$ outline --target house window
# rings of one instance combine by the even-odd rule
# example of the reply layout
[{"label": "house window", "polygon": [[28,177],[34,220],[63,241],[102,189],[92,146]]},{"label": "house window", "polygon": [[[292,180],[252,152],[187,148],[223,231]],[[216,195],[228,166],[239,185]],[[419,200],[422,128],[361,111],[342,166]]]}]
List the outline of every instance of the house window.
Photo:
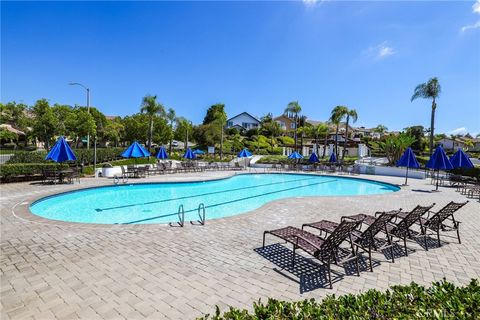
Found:
[{"label": "house window", "polygon": [[291,123],[291,126],[290,124],[291,129],[295,129],[295,123]]},{"label": "house window", "polygon": [[227,125],[228,127],[232,127],[233,125],[233,121],[228,121]]},{"label": "house window", "polygon": [[243,127],[247,129],[249,127],[248,123],[244,122],[242,122],[242,127]]}]

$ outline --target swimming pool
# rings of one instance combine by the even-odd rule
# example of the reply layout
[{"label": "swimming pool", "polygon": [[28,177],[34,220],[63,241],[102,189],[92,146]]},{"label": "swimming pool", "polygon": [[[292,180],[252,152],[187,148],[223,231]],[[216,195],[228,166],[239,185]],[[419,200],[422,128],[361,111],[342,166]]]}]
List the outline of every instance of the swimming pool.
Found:
[{"label": "swimming pool", "polygon": [[206,210],[206,220],[215,219],[244,213],[257,208],[270,201],[283,198],[307,196],[347,196],[381,194],[399,191],[398,186],[367,180],[342,177],[299,174],[240,174],[230,178],[200,182],[158,183],[133,184],[85,189],[52,196],[35,201],[30,207],[32,213],[48,219],[85,223],[114,224],[143,224],[177,222],[178,218],[177,214],[179,206],[183,205],[185,213],[185,220],[197,220],[199,204],[203,203]]}]

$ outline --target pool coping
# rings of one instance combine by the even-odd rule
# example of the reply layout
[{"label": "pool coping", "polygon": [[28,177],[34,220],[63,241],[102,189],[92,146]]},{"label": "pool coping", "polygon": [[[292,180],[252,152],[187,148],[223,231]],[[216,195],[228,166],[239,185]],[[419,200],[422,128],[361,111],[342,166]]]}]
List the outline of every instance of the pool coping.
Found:
[{"label": "pool coping", "polygon": [[[78,192],[93,189],[110,187],[120,187],[130,185],[165,184],[178,183],[199,183],[224,180],[229,179],[238,175],[259,174],[292,174],[318,176],[337,178],[352,179],[384,184],[399,188],[394,193],[405,191],[401,185],[391,183],[362,177],[349,176],[343,175],[319,174],[308,172],[297,172],[293,171],[279,172],[253,172],[237,172],[233,173],[229,172],[223,177],[202,178],[201,180],[196,180],[189,176],[189,180],[181,181],[171,181],[141,182],[129,183],[118,185],[107,185],[91,186],[60,192],[56,191],[52,191],[48,194],[43,196],[32,196],[24,199],[16,203],[11,209],[13,216],[24,221],[46,225],[61,227],[92,228],[136,228],[167,227],[171,228],[168,223],[127,224],[108,224],[94,223],[74,222],[50,219],[42,217],[31,212],[30,206],[40,201],[60,195]],[[391,193],[383,194],[360,195],[352,196],[343,196],[339,195],[329,196],[298,196],[276,199],[268,202],[255,209],[234,215],[208,220],[209,224],[222,222],[228,219],[232,219],[254,214],[259,210],[271,204],[281,201],[291,201],[294,199],[316,198],[314,199],[338,197],[362,197],[385,196],[391,195]]]}]

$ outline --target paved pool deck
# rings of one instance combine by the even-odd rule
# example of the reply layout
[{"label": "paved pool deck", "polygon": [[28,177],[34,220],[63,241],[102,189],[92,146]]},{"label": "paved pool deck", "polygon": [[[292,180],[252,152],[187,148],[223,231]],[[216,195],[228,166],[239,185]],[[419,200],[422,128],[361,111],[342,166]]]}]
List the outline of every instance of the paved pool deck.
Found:
[{"label": "paved pool deck", "polygon": [[[440,192],[430,192],[433,188],[429,180],[409,180],[409,186],[391,194],[348,197],[322,197],[292,198],[275,201],[249,213],[207,222],[205,226],[186,225],[184,229],[164,225],[92,225],[60,222],[43,219],[29,213],[28,206],[35,199],[60,192],[93,186],[112,185],[112,179],[88,179],[74,185],[42,185],[34,183],[15,183],[1,185],[0,207],[1,211],[0,232],[1,319],[193,319],[206,313],[213,313],[217,304],[223,311],[228,305],[250,309],[253,302],[270,297],[288,300],[311,298],[320,299],[328,294],[356,293],[373,288],[382,290],[396,284],[407,284],[413,281],[425,285],[444,278],[457,284],[467,284],[471,278],[480,278],[480,203],[473,199],[455,215],[461,222],[462,243],[458,244],[454,233],[442,234],[443,245],[438,248],[433,245],[427,252],[416,242],[408,241],[409,255],[400,257],[392,264],[382,253],[374,253],[374,271],[369,273],[363,260],[360,278],[339,266],[333,266],[334,289],[328,289],[323,267],[307,257],[298,259],[296,269],[290,268],[291,246],[276,243],[275,238],[268,238],[266,247],[262,249],[262,235],[264,230],[326,219],[338,221],[341,216],[402,208],[407,211],[419,204],[426,205],[436,203],[435,210],[452,201],[462,202],[468,199],[451,188],[440,186]],[[154,176],[129,182],[181,181],[213,179],[235,174],[231,172],[205,172]],[[360,175],[358,177],[398,184],[403,183],[403,178]]]}]

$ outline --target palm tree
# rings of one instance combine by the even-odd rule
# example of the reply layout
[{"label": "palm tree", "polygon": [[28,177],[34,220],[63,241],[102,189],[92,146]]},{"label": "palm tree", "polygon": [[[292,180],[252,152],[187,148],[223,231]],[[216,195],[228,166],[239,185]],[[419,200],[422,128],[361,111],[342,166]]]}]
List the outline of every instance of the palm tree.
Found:
[{"label": "palm tree", "polygon": [[159,114],[164,116],[165,112],[163,105],[157,102],[157,96],[147,95],[142,99],[141,110],[141,112],[147,114],[149,118],[149,130],[148,149],[150,152],[153,136],[153,125],[154,117]]},{"label": "palm tree", "polygon": [[307,118],[305,115],[303,115],[298,117],[298,132],[300,135],[300,150],[302,153],[304,142],[304,138],[307,133],[308,135],[309,130],[306,122]]},{"label": "palm tree", "polygon": [[431,113],[430,136],[430,146],[429,144],[430,151],[430,155],[432,154],[434,145],[434,132],[435,112],[437,105],[436,100],[439,96],[441,92],[441,87],[437,78],[435,77],[430,79],[425,83],[420,84],[415,88],[414,93],[411,98],[411,102],[412,101],[418,98],[432,99]]},{"label": "palm tree", "polygon": [[328,137],[329,129],[328,125],[325,123],[321,123],[316,126],[312,127],[312,134],[315,138],[316,150],[317,156],[318,154],[318,143],[319,137],[323,137],[324,138],[323,157],[325,157],[326,151],[326,146]]},{"label": "palm tree", "polygon": [[166,117],[170,123],[170,130],[171,132],[169,142],[169,152],[171,155],[172,151],[172,147],[173,133],[173,129],[175,122],[176,124],[177,119],[175,111],[171,108],[169,108],[167,113],[166,116]]},{"label": "palm tree", "polygon": [[385,134],[388,130],[388,128],[384,125],[380,124],[376,126],[373,130],[375,132],[380,134],[381,135]]},{"label": "palm tree", "polygon": [[346,115],[346,126],[345,133],[344,146],[342,154],[342,161],[343,161],[347,147],[348,134],[348,130],[350,118],[351,118],[353,123],[354,123],[357,121],[358,117],[357,111],[354,109],[348,109]]},{"label": "palm tree", "polygon": [[335,155],[338,159],[338,135],[340,122],[341,122],[348,112],[348,108],[344,106],[337,106],[332,110],[331,115],[329,121],[335,125],[336,125],[335,146]]},{"label": "palm tree", "polygon": [[296,152],[297,150],[297,139],[298,115],[302,110],[301,106],[299,105],[298,101],[291,101],[287,106],[284,111],[287,114],[293,114],[294,116],[295,127],[294,130],[295,150]]}]

